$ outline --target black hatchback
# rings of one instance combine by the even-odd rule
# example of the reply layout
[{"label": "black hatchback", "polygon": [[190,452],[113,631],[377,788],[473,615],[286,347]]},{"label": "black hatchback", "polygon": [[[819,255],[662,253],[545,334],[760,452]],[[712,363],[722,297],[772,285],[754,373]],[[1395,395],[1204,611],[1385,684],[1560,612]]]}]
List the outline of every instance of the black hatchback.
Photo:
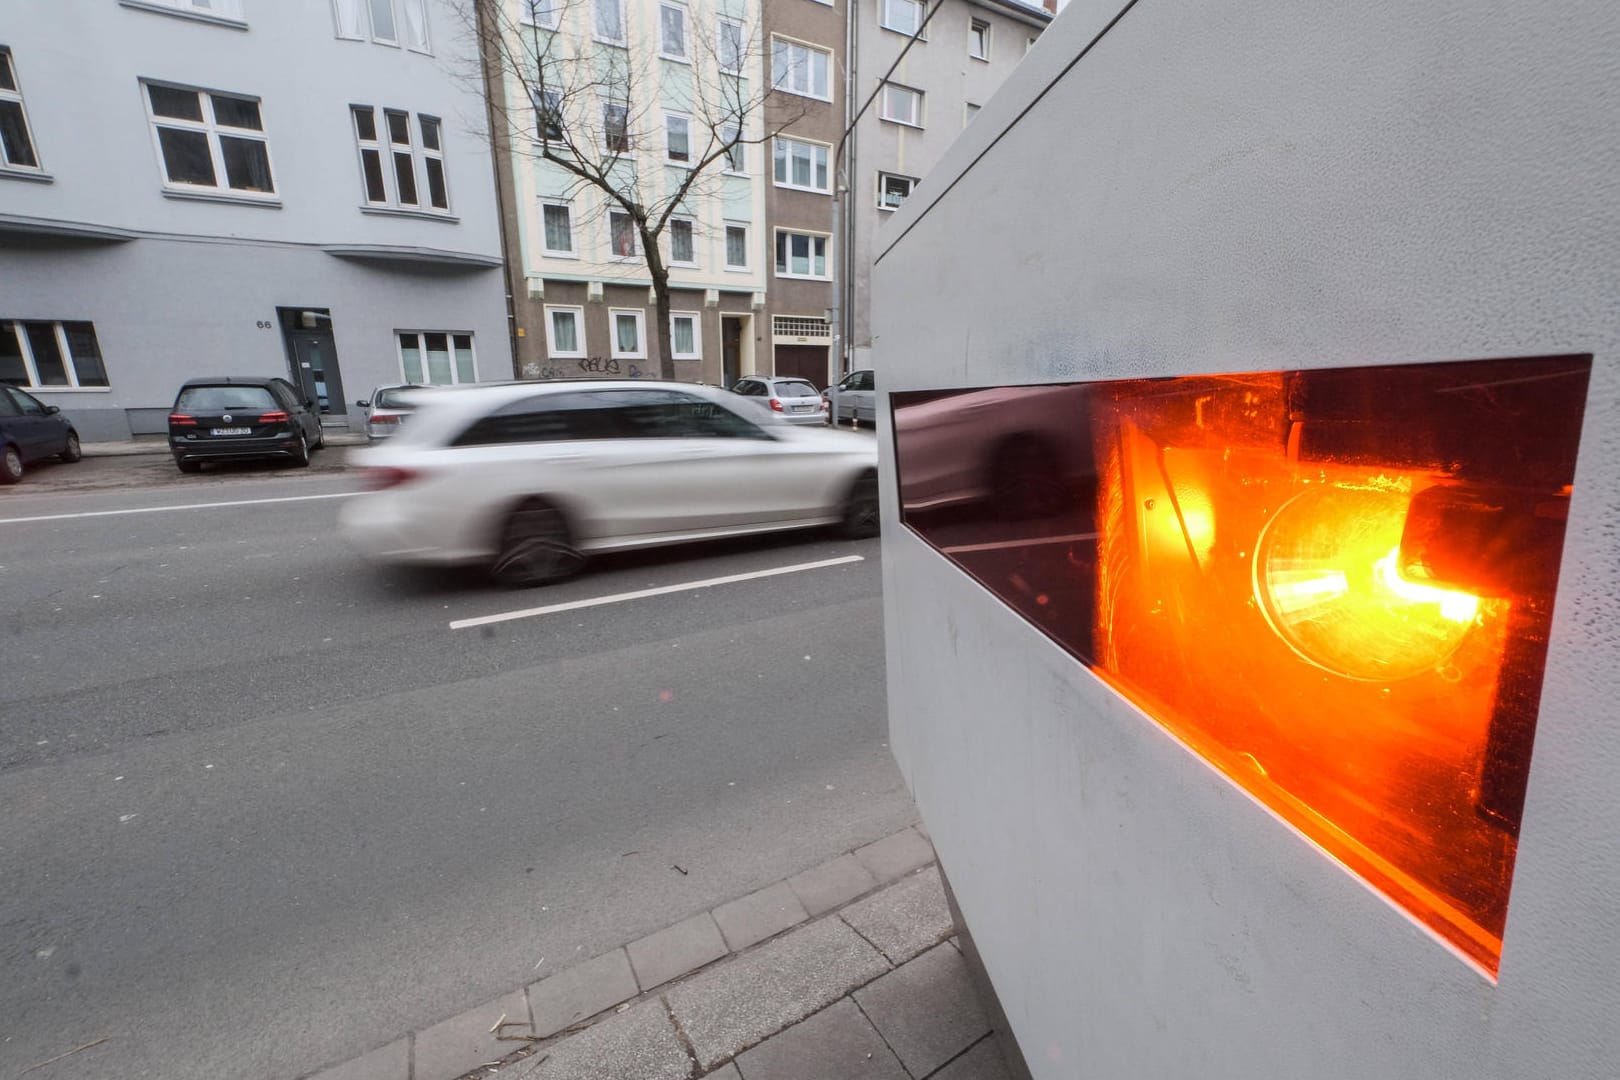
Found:
[{"label": "black hatchback", "polygon": [[205,461],[256,459],[289,459],[296,467],[308,466],[311,451],[325,445],[318,416],[288,381],[278,378],[254,377],[192,378],[181,387],[168,419],[170,449],[181,472],[198,472]]}]

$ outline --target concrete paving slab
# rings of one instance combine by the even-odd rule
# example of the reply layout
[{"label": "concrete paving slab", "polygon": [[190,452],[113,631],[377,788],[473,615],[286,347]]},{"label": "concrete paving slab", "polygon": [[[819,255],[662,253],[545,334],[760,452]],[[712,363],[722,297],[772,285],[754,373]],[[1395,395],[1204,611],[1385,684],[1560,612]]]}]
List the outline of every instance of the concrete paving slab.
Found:
[{"label": "concrete paving slab", "polygon": [[997,1038],[993,1035],[982,1040],[966,1052],[932,1075],[928,1080],[1011,1080],[1011,1075],[1007,1067]]},{"label": "concrete paving slab", "polygon": [[856,1001],[913,1077],[924,1077],[991,1031],[978,1003],[964,959],[949,943],[941,944],[854,993]]},{"label": "concrete paving slab", "polygon": [[662,1001],[653,998],[542,1049],[534,1056],[500,1073],[503,1080],[601,1080],[685,1080],[694,1073],[694,1063],[682,1045]]},{"label": "concrete paving slab", "polygon": [[891,963],[899,965],[948,938],[955,930],[937,867],[930,867],[883,889],[841,911],[839,916],[882,952]]},{"label": "concrete paving slab", "polygon": [[846,998],[743,1053],[736,1061],[745,1080],[909,1080],[908,1074],[855,1004]]},{"label": "concrete paving slab", "polygon": [[521,1048],[524,1042],[498,1039],[493,1029],[502,1018],[519,1026],[503,1028],[503,1032],[510,1035],[528,1032],[529,1016],[524,992],[516,991],[444,1021],[417,1034],[415,1044],[415,1062],[413,1080],[452,1080],[479,1066],[506,1056]]},{"label": "concrete paving slab", "polygon": [[841,906],[876,887],[878,881],[854,855],[847,854],[789,878],[788,883],[811,917],[818,916]]},{"label": "concrete paving slab", "polygon": [[935,857],[931,843],[914,828],[909,828],[858,849],[853,854],[874,876],[879,882],[894,880],[934,861]]},{"label": "concrete paving slab", "polygon": [[790,928],[809,918],[808,912],[785,880],[718,907],[711,912],[727,944],[733,951],[738,951]]},{"label": "concrete paving slab", "polygon": [[889,966],[880,954],[838,919],[825,919],[800,928],[670,990],[665,997],[704,1067],[712,1067],[813,1013],[888,970]]},{"label": "concrete paving slab", "polygon": [[624,949],[616,949],[529,985],[528,994],[535,1036],[548,1037],[606,1009],[636,996],[639,990]]},{"label": "concrete paving slab", "polygon": [[631,943],[625,948],[641,990],[649,990],[726,955],[728,949],[712,916],[704,912]]},{"label": "concrete paving slab", "polygon": [[704,1074],[704,1080],[742,1080],[741,1074],[734,1063],[729,1063],[724,1066],[712,1072]]},{"label": "concrete paving slab", "polygon": [[309,1080],[410,1080],[409,1049],[409,1039],[402,1038],[361,1056],[316,1074]]}]

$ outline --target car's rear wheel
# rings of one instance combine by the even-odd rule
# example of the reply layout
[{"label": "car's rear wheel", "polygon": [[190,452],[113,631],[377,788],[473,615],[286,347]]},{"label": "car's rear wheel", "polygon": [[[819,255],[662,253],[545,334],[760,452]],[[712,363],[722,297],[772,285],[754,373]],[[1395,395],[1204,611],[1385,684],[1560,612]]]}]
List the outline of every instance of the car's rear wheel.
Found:
[{"label": "car's rear wheel", "polygon": [[326,443],[324,432],[324,428],[319,428],[317,438],[313,445],[313,449],[325,449]]},{"label": "car's rear wheel", "polygon": [[179,470],[183,473],[193,474],[201,472],[202,467],[202,463],[198,461],[180,459],[176,458],[176,463]]},{"label": "car's rear wheel", "polygon": [[61,461],[67,463],[75,463],[81,460],[82,452],[80,440],[76,432],[69,431],[64,449],[59,456]]},{"label": "car's rear wheel", "polygon": [[583,563],[583,556],[574,546],[567,520],[558,508],[541,499],[530,499],[521,504],[509,515],[503,526],[497,553],[490,567],[490,574],[499,583],[513,587],[531,587],[562,579],[576,572]]},{"label": "car's rear wheel", "polygon": [[306,436],[300,431],[297,446],[292,457],[292,463],[294,467],[303,468],[310,464],[310,448]]},{"label": "car's rear wheel", "polygon": [[842,511],[841,526],[844,535],[853,538],[869,538],[879,534],[881,525],[879,502],[878,479],[874,472],[863,473],[855,482],[846,497]]},{"label": "car's rear wheel", "polygon": [[7,444],[0,452],[0,483],[7,484],[15,484],[23,478],[24,472],[24,466],[20,452],[15,446]]}]

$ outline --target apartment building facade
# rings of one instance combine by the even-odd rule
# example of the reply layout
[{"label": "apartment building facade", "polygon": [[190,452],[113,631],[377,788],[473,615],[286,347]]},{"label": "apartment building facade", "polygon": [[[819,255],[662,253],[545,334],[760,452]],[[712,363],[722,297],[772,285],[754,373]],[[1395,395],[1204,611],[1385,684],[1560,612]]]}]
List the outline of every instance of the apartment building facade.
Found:
[{"label": "apartment building facade", "polygon": [[465,119],[482,115],[481,98],[466,85],[455,9],[445,0],[65,0],[35,5],[0,29],[0,382],[22,386],[70,416],[86,441],[161,432],[178,384],[197,374],[287,376],[319,404],[325,423],[345,427],[374,385],[406,381],[456,383],[511,376],[492,163],[488,140]]},{"label": "apartment building facade", "polygon": [[[502,163],[500,181],[519,373],[523,378],[658,377],[662,366],[653,283],[637,222],[614,193],[642,206],[675,205],[657,240],[669,277],[671,358],[677,379],[724,385],[757,369],[759,316],[764,304],[763,188],[759,160],[763,116],[747,103],[764,95],[757,2],[745,0],[491,0],[483,7],[486,67]],[[732,150],[704,166],[719,141],[736,138]],[[597,171],[606,184],[582,179],[580,171]]]}]

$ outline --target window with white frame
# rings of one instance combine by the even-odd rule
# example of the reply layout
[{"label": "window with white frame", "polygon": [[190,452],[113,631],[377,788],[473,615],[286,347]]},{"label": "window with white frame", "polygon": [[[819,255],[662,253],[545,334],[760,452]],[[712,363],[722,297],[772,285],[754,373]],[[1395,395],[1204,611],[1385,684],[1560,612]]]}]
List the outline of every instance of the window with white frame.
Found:
[{"label": "window with white frame", "polygon": [[457,385],[475,383],[477,379],[472,334],[441,331],[400,331],[397,336],[403,378],[408,383],[424,385]]},{"label": "window with white frame", "polygon": [[368,205],[448,213],[449,205],[442,141],[442,123],[436,118],[420,114],[414,116],[405,110],[381,109],[382,121],[379,126],[376,106],[352,105],[351,112],[360,157],[365,198]]},{"label": "window with white frame", "polygon": [[827,279],[827,251],[829,238],[823,234],[809,233],[783,229],[777,229],[775,235],[775,269],[778,277],[818,278]]},{"label": "window with white frame", "polygon": [[526,24],[547,30],[556,30],[559,25],[559,0],[520,0],[521,6],[520,20]]},{"label": "window with white frame", "polygon": [[916,182],[915,178],[890,173],[880,172],[878,176],[878,184],[877,207],[883,210],[893,210],[898,208],[911,194]]},{"label": "window with white frame", "polygon": [[773,139],[773,173],[775,186],[825,193],[830,192],[828,166],[829,146],[780,136]]},{"label": "window with white frame", "polygon": [[670,164],[690,165],[692,159],[691,138],[691,121],[687,116],[665,113],[666,142],[666,159]]},{"label": "window with white frame", "polygon": [[990,57],[991,37],[991,25],[988,21],[977,18],[970,18],[969,39],[969,54],[970,58],[988,61]]},{"label": "window with white frame", "polygon": [[603,134],[605,151],[611,154],[622,154],[627,153],[633,148],[628,125],[628,105],[610,102],[603,105]]},{"label": "window with white frame", "polygon": [[554,358],[577,358],[586,356],[583,307],[545,305],[547,356]]},{"label": "window with white frame", "polygon": [[38,172],[41,168],[35,147],[10,49],[0,46],[0,167]]},{"label": "window with white frame", "polygon": [[670,261],[672,265],[697,266],[695,234],[695,223],[693,219],[684,217],[671,217],[668,223],[670,242]]},{"label": "window with white frame", "polygon": [[577,257],[573,240],[573,229],[570,204],[566,202],[546,202],[541,205],[542,223],[542,248],[546,255],[573,258]]},{"label": "window with white frame", "polygon": [[719,129],[719,134],[724,146],[724,171],[731,174],[747,175],[747,145],[741,141],[742,137],[740,126],[734,124],[724,124]]},{"label": "window with white frame", "polygon": [[667,3],[660,4],[660,55],[665,58],[685,62],[689,61],[686,36],[687,32],[687,10],[683,3]]},{"label": "window with white frame", "polygon": [[722,73],[741,75],[745,52],[746,32],[744,24],[741,20],[721,15],[717,21],[716,56],[719,69]]},{"label": "window with white frame", "polygon": [[597,41],[611,44],[622,45],[626,42],[621,0],[594,0],[594,35]]},{"label": "window with white frame", "polygon": [[778,37],[772,37],[772,78],[774,87],[789,93],[830,101],[830,69],[831,55],[829,51],[806,44]]},{"label": "window with white frame", "polygon": [[610,256],[622,259],[636,257],[639,253],[636,224],[630,214],[623,211],[613,210],[608,213]]},{"label": "window with white frame", "polygon": [[725,227],[725,270],[747,270],[749,266],[749,232],[747,224],[727,223]]},{"label": "window with white frame", "polygon": [[353,40],[367,40],[386,45],[402,45],[414,51],[430,53],[430,44],[426,0],[332,0],[338,37]]},{"label": "window with white frame", "polygon": [[921,0],[881,0],[880,11],[880,22],[884,28],[908,35],[915,34],[922,25],[925,15],[925,3]]},{"label": "window with white frame", "polygon": [[107,388],[109,383],[93,324],[87,321],[59,321],[0,318],[0,383],[31,390],[84,389]]},{"label": "window with white frame", "polygon": [[645,358],[647,354],[644,327],[645,312],[640,309],[610,309],[611,343],[610,356],[619,359],[634,359]]},{"label": "window with white frame", "polygon": [[258,99],[147,82],[144,86],[148,113],[168,189],[174,190],[209,190],[251,198],[268,198],[275,195],[269,152]]},{"label": "window with white frame", "polygon": [[880,98],[880,116],[883,120],[915,127],[922,127],[923,92],[893,83],[885,83]]},{"label": "window with white frame", "polygon": [[563,136],[563,103],[561,91],[552,89],[542,89],[535,95],[536,117],[536,138],[541,142],[562,140]]},{"label": "window with white frame", "polygon": [[673,359],[701,359],[701,315],[695,312],[671,312],[670,317],[671,341],[671,354]]}]

